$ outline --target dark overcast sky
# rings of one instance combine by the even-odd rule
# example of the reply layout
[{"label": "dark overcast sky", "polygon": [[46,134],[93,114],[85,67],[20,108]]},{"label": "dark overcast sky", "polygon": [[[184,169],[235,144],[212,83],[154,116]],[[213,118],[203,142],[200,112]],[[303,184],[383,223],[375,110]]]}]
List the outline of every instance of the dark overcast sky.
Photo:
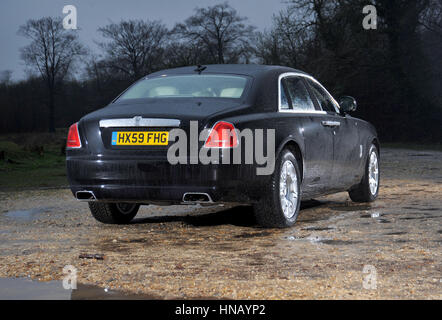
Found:
[{"label": "dark overcast sky", "polygon": [[[31,18],[39,18],[45,16],[63,16],[62,11],[63,5],[76,5],[80,40],[92,50],[97,50],[93,40],[100,39],[96,31],[98,27],[105,25],[111,21],[117,22],[123,19],[138,19],[161,20],[170,28],[178,21],[182,21],[192,14],[195,7],[204,7],[224,2],[219,0],[0,0],[0,70],[13,70],[13,79],[18,80],[25,76],[25,67],[19,56],[19,49],[30,42],[17,34],[18,27]],[[229,4],[237,10],[241,16],[249,17],[249,23],[255,25],[261,30],[270,27],[272,16],[285,7],[284,0],[229,0]]]}]

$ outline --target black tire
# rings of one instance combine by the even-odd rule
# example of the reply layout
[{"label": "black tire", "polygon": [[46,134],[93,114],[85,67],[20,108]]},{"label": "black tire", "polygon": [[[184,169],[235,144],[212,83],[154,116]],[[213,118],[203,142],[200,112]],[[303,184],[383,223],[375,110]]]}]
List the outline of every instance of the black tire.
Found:
[{"label": "black tire", "polygon": [[[366,160],[364,177],[359,184],[353,187],[348,191],[350,197],[353,202],[371,202],[375,201],[378,195],[380,183],[379,155],[378,149],[375,145],[371,145]],[[370,157],[373,152],[375,153],[377,158],[378,164],[378,181],[376,191],[374,194],[370,191],[369,176],[370,161]]]},{"label": "black tire", "polygon": [[[276,161],[275,169],[271,177],[271,182],[269,187],[262,196],[261,201],[254,205],[254,212],[256,221],[260,226],[282,228],[290,227],[294,225],[298,216],[300,208],[301,191],[300,187],[301,177],[298,163],[295,157],[288,149],[284,149]],[[281,169],[283,165],[288,160],[293,164],[296,174],[298,196],[296,202],[294,215],[289,218],[284,214],[281,203],[280,196],[280,181]]]},{"label": "black tire", "polygon": [[126,224],[130,222],[136,215],[138,211],[140,206],[139,204],[123,203],[115,203],[93,202],[89,202],[89,207],[92,214],[95,219],[100,222],[107,224]]}]

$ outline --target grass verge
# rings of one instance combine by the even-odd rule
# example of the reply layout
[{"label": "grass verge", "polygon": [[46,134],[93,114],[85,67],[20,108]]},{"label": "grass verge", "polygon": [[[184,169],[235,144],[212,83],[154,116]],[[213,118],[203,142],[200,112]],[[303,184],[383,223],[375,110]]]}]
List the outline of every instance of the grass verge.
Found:
[{"label": "grass verge", "polygon": [[407,143],[381,143],[381,151],[383,147],[384,148],[388,148],[405,149],[420,151],[429,150],[438,151],[442,151],[442,144],[427,144]]},{"label": "grass verge", "polygon": [[65,143],[66,130],[58,130],[54,134],[44,133],[11,134],[0,135],[0,191],[31,189],[64,187],[68,185],[65,166],[65,156],[62,152],[62,147]]}]

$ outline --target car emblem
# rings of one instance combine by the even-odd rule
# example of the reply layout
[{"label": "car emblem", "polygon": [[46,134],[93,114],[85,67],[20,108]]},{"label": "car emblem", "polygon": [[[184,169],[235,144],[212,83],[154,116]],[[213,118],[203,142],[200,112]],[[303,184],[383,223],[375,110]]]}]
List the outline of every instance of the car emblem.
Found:
[{"label": "car emblem", "polygon": [[142,119],[142,116],[135,116],[134,118],[135,126],[139,126]]}]

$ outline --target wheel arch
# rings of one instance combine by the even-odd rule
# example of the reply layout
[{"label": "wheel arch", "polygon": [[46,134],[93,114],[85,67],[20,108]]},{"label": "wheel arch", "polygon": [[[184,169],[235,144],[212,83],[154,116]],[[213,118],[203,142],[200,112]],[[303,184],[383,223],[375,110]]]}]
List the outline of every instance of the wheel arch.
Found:
[{"label": "wheel arch", "polygon": [[379,141],[377,137],[374,137],[371,142],[371,144],[374,144],[377,149],[379,157],[380,155],[380,145]]},{"label": "wheel arch", "polygon": [[276,156],[278,158],[283,149],[289,149],[294,155],[297,161],[301,176],[301,181],[305,180],[304,179],[304,158],[302,150],[298,142],[293,139],[289,139],[285,141],[279,146]]}]

